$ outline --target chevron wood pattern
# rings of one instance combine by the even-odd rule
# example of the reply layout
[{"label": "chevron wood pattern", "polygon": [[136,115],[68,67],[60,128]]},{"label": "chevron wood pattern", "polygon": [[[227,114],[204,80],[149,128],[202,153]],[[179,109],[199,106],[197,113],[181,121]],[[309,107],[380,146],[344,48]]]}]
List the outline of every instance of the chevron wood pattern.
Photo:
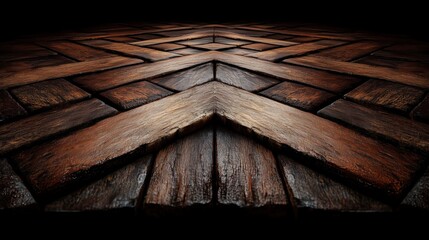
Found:
[{"label": "chevron wood pattern", "polygon": [[399,36],[387,36],[315,26],[259,23],[245,24],[152,24],[124,23],[119,25],[94,28],[90,31],[76,31],[23,39],[0,44],[0,208],[10,211],[37,207],[51,214],[70,211],[132,211],[144,215],[185,215],[209,209],[292,219],[310,218],[315,215],[392,214],[410,210],[427,211],[428,203],[429,109],[428,44]]}]

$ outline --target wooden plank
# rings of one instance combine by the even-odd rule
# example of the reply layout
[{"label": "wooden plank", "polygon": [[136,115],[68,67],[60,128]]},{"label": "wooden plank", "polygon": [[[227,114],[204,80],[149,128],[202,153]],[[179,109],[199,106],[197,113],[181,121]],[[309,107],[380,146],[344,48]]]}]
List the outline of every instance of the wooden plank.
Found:
[{"label": "wooden plank", "polygon": [[428,168],[423,175],[414,186],[404,199],[401,204],[401,207],[410,208],[416,209],[421,211],[422,210],[428,211],[429,209],[429,168]]},{"label": "wooden plank", "polygon": [[130,65],[142,62],[141,60],[122,57],[114,57],[110,58],[106,58],[89,61],[65,64],[54,66],[50,66],[27,70],[15,73],[5,77],[0,77],[0,89],[5,88],[23,85],[31,83],[38,82],[50,79],[65,77],[71,76],[79,74],[95,72],[114,68],[123,66]]},{"label": "wooden plank", "polygon": [[297,56],[310,53],[319,50],[343,44],[344,42],[339,41],[327,40],[319,40],[321,41],[306,43],[280,48],[278,48],[248,55],[249,56],[270,61],[275,61],[287,57]]},{"label": "wooden plank", "polygon": [[107,40],[116,42],[127,43],[135,42],[139,39],[135,38],[134,38],[126,36],[119,36],[115,37],[109,37],[104,39]]},{"label": "wooden plank", "polygon": [[343,184],[333,180],[326,176],[299,163],[285,155],[279,153],[278,157],[285,181],[288,186],[290,196],[295,207],[298,208],[298,214],[305,214],[314,213],[318,211],[347,212],[383,212],[392,210],[389,206],[357,191]]},{"label": "wooden plank", "polygon": [[212,127],[207,127],[175,142],[162,149],[158,154],[155,161],[152,175],[144,202],[144,208],[148,209],[152,208],[169,207],[191,207],[197,205],[208,205],[212,200],[213,191],[212,187],[213,175],[213,166],[214,136]]},{"label": "wooden plank", "polygon": [[149,154],[138,158],[133,162],[91,184],[69,194],[45,206],[45,211],[50,212],[87,211],[123,210],[126,209],[134,210],[136,206],[144,183],[148,174],[148,169],[151,164],[153,156]]},{"label": "wooden plank", "polygon": [[400,197],[410,184],[415,174],[421,167],[424,162],[424,157],[415,153],[407,151],[365,136],[333,122],[285,105],[236,88],[230,87],[217,83],[213,83],[216,90],[217,98],[216,109],[219,116],[230,124],[238,125],[257,135],[275,146],[291,148],[295,151],[332,170],[337,174],[348,179],[361,186],[376,190],[379,194],[396,198]]},{"label": "wooden plank", "polygon": [[184,30],[189,29],[189,27],[173,27],[175,28],[167,29],[138,29],[122,30],[114,31],[102,32],[98,33],[96,32],[83,35],[79,36],[72,37],[71,40],[81,41],[82,40],[96,39],[112,37],[120,36],[139,35],[149,33],[153,34],[156,33],[165,31]]},{"label": "wooden plank", "polygon": [[74,59],[78,61],[84,61],[97,59],[107,57],[113,57],[114,55],[92,48],[75,43],[67,41],[55,41],[53,42],[48,42],[42,43],[42,45],[52,50],[60,53],[70,58]]},{"label": "wooden plank", "polygon": [[243,70],[223,64],[219,63],[216,66],[216,80],[220,81],[224,83],[238,87],[248,91],[259,91],[280,82],[275,79],[261,75],[258,75],[248,71]]},{"label": "wooden plank", "polygon": [[427,94],[425,98],[423,100],[412,112],[412,117],[418,120],[421,120],[426,122],[429,123],[429,94]]},{"label": "wooden plank", "polygon": [[53,107],[67,103],[73,102],[84,99],[90,97],[90,94],[77,87],[64,79],[55,79],[32,84],[19,87],[11,90],[12,94],[20,101],[25,108],[31,112]]},{"label": "wooden plank", "polygon": [[143,40],[147,40],[156,39],[163,38],[163,36],[161,35],[146,33],[148,34],[144,34],[134,35],[131,37]]},{"label": "wooden plank", "polygon": [[164,51],[169,51],[176,50],[184,48],[186,48],[185,46],[173,43],[161,43],[163,44],[150,45],[149,47]]},{"label": "wooden plank", "polygon": [[[37,194],[45,196],[51,194],[67,185],[80,180],[79,176],[85,176],[85,174],[96,174],[95,170],[103,170],[102,166],[116,158],[135,151],[139,148],[153,149],[177,134],[186,132],[189,127],[206,123],[213,115],[212,97],[213,87],[192,88],[187,91],[170,96],[158,101],[153,102],[106,119],[92,126],[73,133],[63,138],[19,152],[14,158],[15,163],[28,180]],[[52,126],[44,121],[44,126]],[[86,112],[85,116],[91,115]]]},{"label": "wooden plank", "polygon": [[361,103],[375,106],[395,111],[404,114],[408,113],[411,109],[417,105],[424,95],[424,91],[420,89],[413,87],[396,83],[386,81],[371,79],[353,90],[345,95],[345,98]]},{"label": "wooden plank", "polygon": [[68,63],[72,63],[74,61],[60,55],[52,55],[50,56],[41,57],[37,58],[33,58],[21,60],[9,62],[0,62],[0,79],[2,76],[6,76],[12,72],[16,72],[41,67],[57,65]]},{"label": "wooden plank", "polygon": [[152,45],[165,43],[176,42],[182,45],[194,45],[207,43],[212,42],[212,38],[211,36],[213,35],[212,31],[203,31],[201,32],[196,32],[189,34],[176,37],[158,37],[154,39],[152,38],[145,39],[144,41],[133,42],[132,44],[134,45],[141,46],[148,46]]},{"label": "wooden plank", "polygon": [[360,79],[352,76],[340,75],[333,73],[297,66],[273,63],[261,60],[224,53],[220,53],[215,55],[216,60],[221,61],[247,69],[264,74],[268,74],[272,76],[284,79],[291,80],[317,87],[334,92],[340,93],[354,86],[361,81]]},{"label": "wooden plank", "polygon": [[24,108],[15,101],[12,97],[6,90],[1,90],[0,88],[0,123],[11,120],[12,119],[21,116],[26,115],[26,112]]},{"label": "wooden plank", "polygon": [[215,115],[220,119],[248,131],[274,146],[292,149],[296,152],[307,157],[312,161],[353,182],[357,185],[378,191],[378,195],[389,196],[395,198],[402,196],[425,161],[423,156],[365,136],[333,122],[246,91],[217,82],[211,82],[198,86],[104,120],[92,126],[73,133],[60,139],[28,149],[23,150],[16,154],[13,159],[20,172],[24,175],[36,193],[40,195],[50,194],[66,185],[79,181],[81,177],[94,174],[96,170],[103,170],[105,164],[109,165],[119,157],[140,150],[150,151],[177,134],[185,133],[205,123]]},{"label": "wooden plank", "polygon": [[86,125],[97,120],[115,114],[116,110],[106,105],[102,102],[96,99],[93,99],[75,104],[62,109],[54,110],[36,115],[4,125],[0,126],[0,154],[3,154],[29,144],[33,143],[78,127],[86,124]]},{"label": "wooden plank", "polygon": [[192,46],[196,48],[200,48],[208,50],[214,50],[216,51],[230,48],[235,47],[230,45],[218,43],[205,43],[207,44],[196,45]]},{"label": "wooden plank", "polygon": [[6,159],[0,159],[0,210],[11,209],[27,208],[36,206],[37,203],[18,175],[14,172],[12,168],[9,164]]},{"label": "wooden plank", "polygon": [[279,206],[284,207],[288,204],[284,188],[276,167],[276,161],[271,151],[253,140],[221,127],[216,130],[216,170],[218,178],[218,187],[217,198],[220,204],[227,205],[234,205],[240,207],[259,207],[257,208]]},{"label": "wooden plank", "polygon": [[210,61],[213,59],[212,53],[208,52],[204,52],[204,53],[161,61],[160,62],[144,64],[117,69],[75,78],[74,81],[85,88],[94,91],[99,91],[104,90],[139,80],[142,80],[166,74],[180,70]]},{"label": "wooden plank", "polygon": [[387,44],[373,41],[361,41],[333,48],[327,50],[323,50],[320,52],[313,55],[323,57],[330,58],[341,61],[351,61],[369,54],[385,46]]},{"label": "wooden plank", "polygon": [[297,36],[299,37],[294,37],[287,39],[289,41],[299,43],[303,43],[312,42],[320,40],[320,38],[313,37],[299,36],[301,37]]},{"label": "wooden plank", "polygon": [[273,48],[278,47],[278,46],[270,44],[262,43],[254,43],[250,44],[241,46],[241,48],[249,49],[253,50],[260,51],[268,50]]},{"label": "wooden plank", "polygon": [[200,65],[187,70],[164,76],[151,80],[151,82],[158,84],[172,90],[181,91],[185,90],[194,86],[203,84],[214,79],[214,75],[213,68],[214,68],[213,63],[208,63],[206,64]]},{"label": "wooden plank", "polygon": [[221,37],[216,37],[215,40],[216,43],[220,43],[230,45],[237,46],[246,45],[244,44],[249,44],[252,42],[246,41],[245,41],[233,39]]},{"label": "wooden plank", "polygon": [[215,33],[215,37],[220,37],[229,38],[237,40],[242,40],[246,41],[262,43],[275,45],[280,46],[289,46],[297,44],[293,42],[292,42],[274,39],[258,37],[247,36],[235,33],[222,31],[216,30]]},{"label": "wooden plank", "polygon": [[52,55],[56,55],[56,53],[48,50],[42,47],[36,45],[32,43],[13,43],[11,44],[3,44],[0,48],[0,61],[13,61],[26,59],[30,58],[43,57]]},{"label": "wooden plank", "polygon": [[429,126],[425,124],[416,122],[406,118],[396,115],[370,109],[354,103],[343,100],[338,100],[317,113],[323,116],[347,124],[380,137],[383,137],[400,144],[418,149],[425,152],[429,152]]},{"label": "wooden plank", "polygon": [[427,44],[403,43],[401,44],[397,44],[384,49],[373,53],[376,56],[380,56],[380,57],[400,59],[414,61],[422,61],[429,62],[429,45]]},{"label": "wooden plank", "polygon": [[372,78],[376,78],[418,87],[425,88],[425,89],[429,88],[429,81],[424,77],[403,71],[385,67],[377,66],[372,66],[365,64],[346,62],[339,61],[326,58],[317,57],[311,56],[307,56],[303,57],[283,60],[285,62],[327,70],[343,73],[363,76]]},{"label": "wooden plank", "polygon": [[303,85],[290,82],[284,82],[261,92],[261,94],[268,97],[286,104],[308,111],[315,111],[319,109],[323,106],[332,101],[337,97],[334,94],[321,90],[310,87]]},{"label": "wooden plank", "polygon": [[201,50],[196,49],[192,48],[183,48],[185,49],[176,50],[172,52],[182,55],[190,55],[204,52]]},{"label": "wooden plank", "polygon": [[156,50],[148,48],[140,47],[124,43],[111,42],[104,40],[88,40],[86,41],[82,41],[82,43],[91,46],[112,51],[132,57],[137,57],[151,60],[152,61],[157,61],[179,56],[179,55],[172,53]]},{"label": "wooden plank", "polygon": [[99,94],[104,97],[114,104],[114,105],[123,110],[127,110],[148,103],[162,98],[173,93],[169,91],[153,84],[145,81],[127,85],[106,91]]},{"label": "wooden plank", "polygon": [[258,52],[253,50],[248,49],[236,48],[232,48],[234,49],[230,49],[223,51],[226,53],[228,53],[238,55],[247,55]]},{"label": "wooden plank", "polygon": [[413,62],[400,60],[396,59],[392,59],[370,55],[355,61],[357,63],[364,63],[362,64],[381,66],[397,69],[404,72],[409,72],[424,77],[429,78],[429,63],[419,62]]}]

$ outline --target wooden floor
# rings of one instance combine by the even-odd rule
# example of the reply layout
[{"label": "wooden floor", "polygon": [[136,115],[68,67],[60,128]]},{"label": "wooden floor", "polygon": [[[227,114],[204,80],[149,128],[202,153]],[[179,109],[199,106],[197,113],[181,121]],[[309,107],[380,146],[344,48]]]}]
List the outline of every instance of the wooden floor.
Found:
[{"label": "wooden floor", "polygon": [[4,212],[25,211],[41,213],[119,211],[145,216],[162,216],[196,214],[210,210],[288,219],[311,219],[315,217],[383,215],[390,216],[407,212],[427,213],[429,209],[429,171],[427,167],[429,152],[429,44],[402,36],[385,35],[309,24],[224,24],[218,25],[120,23],[52,34],[36,35],[1,43],[0,49],[0,208]]}]

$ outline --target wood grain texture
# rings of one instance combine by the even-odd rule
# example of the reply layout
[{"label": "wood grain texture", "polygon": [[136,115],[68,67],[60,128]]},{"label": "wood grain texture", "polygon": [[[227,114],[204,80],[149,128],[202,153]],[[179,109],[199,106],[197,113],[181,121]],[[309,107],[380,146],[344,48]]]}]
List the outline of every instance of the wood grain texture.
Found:
[{"label": "wood grain texture", "polygon": [[152,61],[157,61],[179,56],[179,55],[172,53],[157,50],[148,48],[140,47],[128,44],[123,43],[111,42],[104,40],[89,40],[87,41],[83,41],[84,44],[95,47],[112,51],[126,55],[132,57],[137,57],[151,60]]},{"label": "wood grain texture", "polygon": [[144,203],[144,208],[159,207],[191,207],[194,205],[207,205],[212,201],[213,189],[212,191],[213,171],[213,153],[214,149],[213,134],[213,127],[207,127],[202,130],[196,132],[167,146],[159,152],[156,158],[146,197]]},{"label": "wood grain texture", "polygon": [[426,95],[426,96],[420,104],[413,110],[412,115],[413,118],[424,121],[428,123],[429,123],[429,94]]},{"label": "wood grain texture", "polygon": [[185,49],[176,50],[172,52],[182,55],[189,55],[201,53],[204,51],[192,48],[183,48]]},{"label": "wood grain texture", "polygon": [[75,78],[74,81],[85,88],[94,91],[99,91],[104,90],[139,80],[142,80],[155,77],[173,72],[207,62],[212,61],[213,57],[211,52],[203,52],[205,53],[198,54],[152,63],[144,64],[117,69]]},{"label": "wood grain texture", "polygon": [[321,41],[306,43],[280,48],[265,51],[249,55],[249,56],[270,61],[275,61],[287,57],[297,56],[309,53],[326,48],[334,46],[344,44],[340,41],[326,40],[319,40]]},{"label": "wood grain texture", "polygon": [[106,91],[99,94],[104,97],[114,104],[114,105],[123,110],[126,110],[160,99],[173,93],[169,91],[153,84],[145,81],[127,85]]},{"label": "wood grain texture", "polygon": [[244,44],[249,44],[252,42],[246,41],[233,39],[221,37],[216,37],[215,40],[216,43],[220,43],[230,45],[237,46],[246,45]]},{"label": "wood grain texture", "polygon": [[39,114],[20,120],[0,126],[0,154],[3,154],[21,147],[66,131],[114,114],[116,110],[106,105],[103,102],[93,99],[72,105],[62,109],[59,109]]},{"label": "wood grain texture", "polygon": [[427,44],[411,43],[400,43],[402,44],[397,44],[376,52],[375,51],[374,55],[383,57],[387,58],[391,58],[407,60],[414,61],[422,61],[429,62],[429,47]]},{"label": "wood grain texture", "polygon": [[236,48],[232,48],[234,49],[230,49],[223,51],[226,53],[228,53],[238,55],[248,55],[254,53],[258,52],[257,51],[248,49]]},{"label": "wood grain texture", "polygon": [[334,92],[341,92],[354,86],[361,81],[360,79],[352,76],[341,75],[324,71],[285,64],[278,64],[256,59],[225,53],[215,54],[215,59],[227,63],[241,67],[246,69],[284,79],[291,80],[317,87]]},{"label": "wood grain texture", "polygon": [[414,186],[408,194],[404,199],[401,204],[402,207],[409,208],[413,208],[413,209],[429,211],[429,169],[427,169],[423,175]]},{"label": "wood grain texture", "polygon": [[372,105],[391,110],[404,114],[409,112],[411,109],[417,105],[424,95],[424,91],[420,89],[401,84],[378,80],[371,79],[353,90],[345,95],[345,98],[361,103],[365,104]]},{"label": "wood grain texture", "polygon": [[214,50],[216,51],[230,48],[235,47],[230,45],[218,43],[207,43],[205,44],[198,45],[192,46],[196,48],[201,48],[207,50]]},{"label": "wood grain texture", "polygon": [[287,146],[299,153],[311,158],[344,177],[358,184],[377,190],[379,194],[386,195],[396,198],[402,195],[409,185],[414,175],[420,168],[424,161],[422,156],[364,136],[330,121],[311,114],[250,93],[242,90],[220,84],[213,83],[217,93],[217,114],[228,122],[240,125],[252,133],[260,136],[269,141],[275,146]]},{"label": "wood grain texture", "polygon": [[411,147],[418,149],[425,152],[429,152],[429,126],[425,124],[413,121],[404,117],[379,111],[373,110],[357,104],[343,100],[338,100],[317,113],[321,115],[360,129],[371,134],[389,139],[389,140]]},{"label": "wood grain texture", "polygon": [[[212,31],[200,31],[198,32],[194,32],[192,33],[179,36],[171,37],[160,37],[162,36],[154,37],[145,35],[145,37],[144,41],[135,42],[131,43],[134,45],[141,46],[148,46],[156,44],[160,44],[167,43],[176,42],[182,45],[186,45],[190,46],[191,45],[202,44],[210,42],[212,42],[212,40],[211,36],[213,35]],[[200,40],[200,39],[204,39],[205,40]]]},{"label": "wood grain texture", "polygon": [[176,50],[184,48],[186,48],[186,46],[181,45],[173,43],[161,43],[163,44],[150,45],[149,47],[164,51],[169,51]]},{"label": "wood grain texture", "polygon": [[46,211],[64,212],[73,211],[99,211],[127,209],[133,209],[137,206],[137,201],[140,195],[141,190],[148,174],[148,170],[153,157],[152,155],[147,155],[140,157],[131,163],[102,178],[97,181],[67,195],[45,206]]},{"label": "wood grain texture", "polygon": [[37,194],[45,195],[59,189],[66,185],[78,180],[80,175],[90,174],[93,169],[102,169],[103,165],[122,155],[132,153],[139,148],[150,149],[155,147],[172,137],[180,133],[186,132],[187,127],[204,123],[212,117],[213,111],[211,93],[214,89],[207,87],[202,88],[192,88],[187,91],[170,96],[158,101],[136,108],[101,121],[92,126],[73,133],[63,138],[19,152],[14,159],[21,172],[25,175]]},{"label": "wood grain texture", "polygon": [[408,61],[397,59],[392,59],[371,55],[364,57],[355,61],[355,62],[369,65],[373,65],[387,67],[399,70],[405,72],[409,72],[424,77],[429,78],[429,63]]},{"label": "wood grain texture", "polygon": [[357,42],[340,46],[326,50],[323,50],[320,52],[313,55],[323,57],[330,58],[341,61],[351,61],[358,58],[369,54],[387,45],[379,42],[371,41],[360,41],[362,42]]},{"label": "wood grain texture", "polygon": [[177,42],[178,44],[190,46],[200,45],[204,44],[213,43],[213,37],[204,37],[206,38],[201,38],[190,40],[183,41]]},{"label": "wood grain texture", "polygon": [[0,210],[9,209],[25,208],[32,207],[36,205],[36,201],[35,200],[18,175],[14,172],[12,168],[9,164],[6,159],[0,159]]},{"label": "wood grain texture", "polygon": [[216,66],[216,80],[220,81],[224,83],[238,87],[248,91],[259,91],[263,89],[273,85],[279,82],[278,80],[268,77],[261,75],[254,74],[254,73],[237,68],[229,66],[224,64],[218,63]]},{"label": "wood grain texture", "polygon": [[310,87],[303,85],[290,82],[284,82],[261,92],[261,94],[268,97],[279,101],[284,103],[307,111],[314,111],[320,109],[320,107],[334,100],[336,97],[334,94],[321,90]]},{"label": "wood grain texture", "polygon": [[414,74],[390,68],[378,66],[372,66],[365,64],[346,62],[339,61],[326,58],[317,57],[311,56],[307,56],[298,58],[283,60],[286,62],[306,66],[327,70],[343,73],[363,76],[373,78],[381,79],[427,89],[429,86],[429,81],[427,81],[427,78]]},{"label": "wood grain texture", "polygon": [[217,198],[220,204],[229,205],[234,205],[240,207],[258,207],[281,206],[287,205],[286,194],[276,167],[276,161],[271,151],[263,146],[248,138],[221,127],[216,130],[216,159],[218,182],[218,189]]},{"label": "wood grain texture", "polygon": [[42,45],[52,50],[60,53],[70,58],[80,61],[84,61],[97,59],[107,57],[111,57],[114,55],[89,47],[85,46],[75,43],[67,41],[53,41],[55,42],[50,42],[42,43]]},{"label": "wood grain texture", "polygon": [[280,46],[290,46],[295,44],[297,43],[292,42],[275,39],[265,38],[261,37],[257,37],[235,33],[229,31],[225,31],[215,30],[215,37],[222,37],[229,38],[237,40],[241,40],[253,42],[257,42],[262,43],[275,45]]},{"label": "wood grain texture", "polygon": [[126,43],[135,42],[139,39],[135,38],[134,38],[126,36],[118,36],[116,37],[112,37],[104,38],[107,40],[117,42]]},{"label": "wood grain texture", "polygon": [[0,62],[0,79],[2,76],[6,76],[12,72],[17,72],[25,70],[32,69],[39,67],[51,66],[69,63],[73,63],[73,60],[67,58],[60,55],[51,55],[49,56],[41,57],[37,58],[33,58],[22,60],[7,62]]},{"label": "wood grain texture", "polygon": [[21,102],[24,107],[31,112],[44,109],[53,107],[64,104],[84,99],[89,97],[91,95],[74,85],[64,79],[55,79],[32,84],[19,87],[11,90],[12,94],[16,97],[17,100]]},{"label": "wood grain texture", "polygon": [[241,48],[254,50],[257,51],[262,51],[274,48],[279,46],[263,43],[252,43],[247,45],[241,46]]},{"label": "wood grain texture", "polygon": [[5,90],[0,89],[0,123],[7,121],[20,116],[26,115],[26,112],[24,108],[15,101],[9,93]]},{"label": "wood grain texture", "polygon": [[200,85],[214,79],[213,67],[213,63],[209,63],[200,65],[187,70],[164,76],[151,80],[151,82],[158,84],[167,88],[172,89],[178,91],[182,91],[197,85]]},{"label": "wood grain texture", "polygon": [[5,88],[23,85],[31,83],[38,82],[50,79],[65,77],[71,76],[79,74],[95,72],[109,69],[123,66],[130,65],[142,62],[141,60],[122,57],[114,57],[108,58],[98,59],[90,61],[71,63],[44,67],[26,70],[11,74],[7,76],[0,77],[0,88]]},{"label": "wood grain texture", "polygon": [[333,180],[310,168],[299,163],[283,154],[279,154],[278,157],[285,181],[290,191],[289,194],[299,212],[304,211],[323,211],[368,212],[376,212],[391,211],[390,207],[387,205],[363,194],[345,185]]},{"label": "wood grain texture", "polygon": [[0,61],[13,61],[26,59],[31,58],[41,57],[53,55],[56,55],[56,53],[48,50],[44,48],[31,43],[14,43],[10,44],[7,44],[0,46]]}]

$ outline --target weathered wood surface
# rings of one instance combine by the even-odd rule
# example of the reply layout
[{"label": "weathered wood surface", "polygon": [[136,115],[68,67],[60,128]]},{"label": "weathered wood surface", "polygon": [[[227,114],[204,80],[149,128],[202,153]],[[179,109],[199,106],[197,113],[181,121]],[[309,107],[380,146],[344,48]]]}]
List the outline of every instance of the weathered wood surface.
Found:
[{"label": "weathered wood surface", "polygon": [[372,134],[386,138],[395,142],[421,150],[429,153],[429,125],[413,121],[404,117],[397,115],[374,110],[345,100],[338,100],[330,105],[319,111],[318,114],[360,129]]},{"label": "weathered wood surface", "polygon": [[378,80],[371,79],[353,90],[345,95],[345,99],[350,99],[356,102],[369,105],[377,106],[383,108],[392,110],[401,113],[406,114],[420,102],[424,94],[424,91],[420,89],[401,84]]},{"label": "weathered wood surface", "polygon": [[110,90],[101,93],[100,95],[107,99],[120,109],[125,110],[133,108],[159,99],[172,94],[172,92],[155,85],[146,81],[143,81],[127,85]]},{"label": "weathered wood surface", "polygon": [[341,61],[351,61],[358,58],[369,54],[387,45],[383,43],[372,41],[360,41],[362,42],[357,42],[340,46],[326,50],[323,50],[319,53],[313,54],[316,56],[330,58]]},{"label": "weathered wood surface", "polygon": [[197,45],[193,46],[193,47],[198,48],[200,48],[208,50],[214,50],[216,51],[226,49],[234,47],[233,46],[225,44],[217,43],[205,43],[207,44]]},{"label": "weathered wood surface", "polygon": [[262,43],[254,43],[250,44],[241,46],[242,48],[254,50],[259,51],[263,51],[278,47],[278,46],[270,44]]},{"label": "weathered wood surface", "polygon": [[80,61],[84,61],[97,59],[107,57],[111,57],[114,55],[96,49],[75,43],[67,41],[53,41],[55,42],[50,42],[42,43],[42,45],[52,50],[60,53],[72,59],[74,59]]},{"label": "weathered wood surface", "polygon": [[149,47],[164,51],[169,51],[176,50],[184,48],[186,48],[186,46],[173,43],[161,43],[163,44],[150,45]]},{"label": "weathered wood surface", "polygon": [[9,93],[5,90],[0,89],[0,123],[7,121],[20,116],[26,115],[26,112],[24,108],[15,101]]},{"label": "weathered wood surface", "polygon": [[291,80],[310,85],[334,92],[341,92],[357,84],[361,79],[351,76],[341,75],[333,73],[297,66],[282,64],[278,64],[256,59],[225,53],[219,53],[215,55],[215,59],[227,63],[250,70],[280,78]]},{"label": "weathered wood surface", "polygon": [[428,123],[429,123],[429,94],[426,95],[426,96],[418,106],[413,110],[412,115],[413,118],[424,121]]},{"label": "weathered wood surface", "polygon": [[237,46],[241,46],[246,44],[250,44],[252,42],[246,41],[233,39],[221,37],[216,37],[215,40],[216,43],[221,43],[229,45]]},{"label": "weathered wood surface", "polygon": [[95,72],[109,69],[123,66],[130,65],[142,62],[141,60],[122,57],[112,57],[110,58],[105,58],[82,62],[71,63],[52,66],[43,67],[21,71],[5,76],[0,77],[0,88],[6,88],[23,85],[31,83],[38,82],[50,79],[65,77],[71,76],[79,74]]},{"label": "weathered wood surface", "polygon": [[165,87],[171,89],[178,91],[182,91],[194,86],[203,84],[214,79],[214,75],[213,68],[214,68],[213,63],[209,63],[197,66],[190,69],[179,72],[169,75],[159,77],[150,81],[152,82]]},{"label": "weathered wood surface", "polygon": [[220,204],[229,205],[233,205],[241,207],[254,207],[287,206],[287,201],[285,191],[276,167],[276,161],[272,152],[263,146],[248,138],[221,127],[216,129],[216,161],[218,181],[218,187],[217,198]]},{"label": "weathered wood surface", "polygon": [[224,64],[218,63],[216,66],[216,80],[220,81],[224,83],[238,87],[248,91],[259,91],[275,84],[279,82],[278,80],[266,76],[254,74],[254,73],[237,68],[229,66]]},{"label": "weathered wood surface", "polygon": [[427,169],[422,176],[404,199],[401,204],[402,207],[418,209],[416,210],[422,210],[429,211],[429,169]]},{"label": "weathered wood surface", "polygon": [[138,199],[141,195],[142,187],[146,180],[148,173],[148,169],[151,164],[153,156],[151,155],[146,155],[141,157],[140,157],[131,163],[100,179],[53,202],[46,205],[45,210],[48,211],[62,212],[75,211],[94,211],[99,210],[103,211],[110,210],[131,209],[136,207]]},{"label": "weathered wood surface", "polygon": [[322,174],[307,167],[283,154],[279,154],[278,157],[285,180],[287,186],[288,184],[289,194],[294,204],[298,209],[300,211],[325,211],[370,212],[376,212],[391,211],[390,207],[383,203],[373,199],[343,184],[333,180]]},{"label": "weathered wood surface", "polygon": [[44,48],[31,43],[18,43],[14,44],[7,44],[0,46],[0,61],[13,61],[26,59],[30,58],[50,56],[51,55],[56,55],[56,53],[48,50]]},{"label": "weathered wood surface", "polygon": [[171,59],[154,63],[150,63],[127,67],[84,76],[75,78],[74,81],[86,88],[95,91],[99,91],[104,90],[128,83],[139,80],[142,80],[166,74],[211,61],[213,57],[211,52],[203,52],[203,53]]},{"label": "weathered wood surface", "polygon": [[33,207],[36,205],[36,201],[31,194],[24,184],[20,177],[14,172],[12,168],[9,164],[6,159],[0,158],[0,210],[8,209],[12,209]]},{"label": "weathered wood surface", "polygon": [[334,94],[318,89],[295,83],[289,82],[284,82],[261,92],[261,94],[268,97],[289,105],[308,111],[316,111],[321,107],[334,100],[336,97]]},{"label": "weathered wood surface", "polygon": [[212,98],[210,94],[213,90],[210,86],[201,88],[195,88],[131,110],[101,121],[92,126],[74,133],[66,137],[19,152],[14,159],[21,172],[25,174],[37,194],[45,194],[59,189],[75,180],[78,173],[82,174],[96,166],[100,167],[111,160],[134,151],[140,147],[149,148],[159,145],[167,139],[185,131],[186,127],[207,122],[213,113]]},{"label": "weathered wood surface", "polygon": [[157,50],[148,48],[140,47],[124,43],[111,42],[103,40],[89,40],[87,41],[83,41],[84,44],[95,47],[112,51],[126,55],[132,57],[139,57],[153,61],[157,61],[179,56],[179,55],[172,53]]},{"label": "weathered wood surface", "polygon": [[214,135],[212,127],[207,127],[181,139],[167,146],[159,152],[155,160],[152,177],[151,177],[144,203],[146,208],[157,207],[191,207],[194,205],[206,205],[211,203],[213,195],[213,169]]},{"label": "weathered wood surface", "polygon": [[99,100],[95,99],[90,100],[71,105],[65,108],[54,110],[39,114],[0,126],[0,155],[34,142],[45,139],[52,136],[83,125],[88,124],[99,119],[113,115],[117,111]]},{"label": "weathered wood surface", "polygon": [[407,72],[403,72],[403,71],[386,67],[377,66],[373,66],[365,64],[357,63],[345,62],[319,57],[310,56],[302,57],[284,60],[285,62],[332,71],[349,74],[353,74],[367,77],[381,79],[404,84],[417,87],[428,89],[429,87],[429,82],[426,77],[421,76]]},{"label": "weathered wood surface", "polygon": [[71,63],[75,61],[60,55],[51,55],[49,56],[41,57],[37,58],[33,58],[22,60],[7,62],[0,62],[0,77],[9,75],[12,72],[17,72],[25,70],[32,69],[39,67],[42,67],[58,65],[62,64]]},{"label": "weathered wood surface", "polygon": [[30,111],[35,111],[57,106],[63,104],[72,102],[84,99],[90,97],[90,94],[86,92],[74,85],[64,79],[55,79],[32,84],[19,87],[11,90],[12,94],[21,102],[24,107]]},{"label": "weathered wood surface", "polygon": [[297,56],[309,53],[326,48],[342,44],[344,43],[340,41],[326,40],[321,40],[321,41],[306,43],[280,48],[265,51],[249,55],[249,56],[258,58],[270,61],[275,61],[287,57]]}]

